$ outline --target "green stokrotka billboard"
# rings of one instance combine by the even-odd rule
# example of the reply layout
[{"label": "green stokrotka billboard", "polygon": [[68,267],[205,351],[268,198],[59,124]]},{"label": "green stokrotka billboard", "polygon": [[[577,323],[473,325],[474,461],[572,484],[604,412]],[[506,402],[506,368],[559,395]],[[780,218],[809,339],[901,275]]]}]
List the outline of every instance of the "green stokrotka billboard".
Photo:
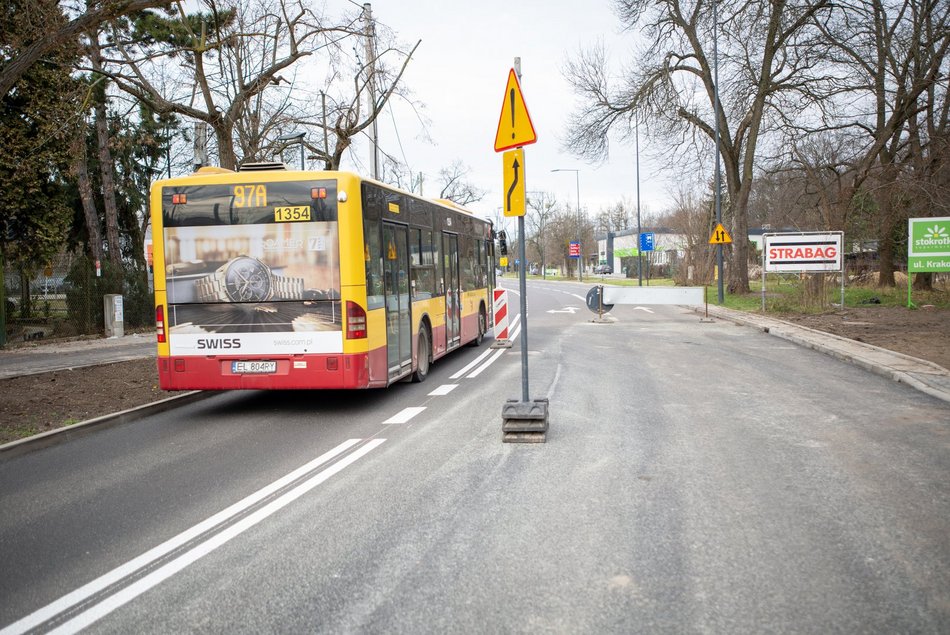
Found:
[{"label": "green stokrotka billboard", "polygon": [[908,262],[908,272],[950,272],[950,217],[936,217],[934,218],[917,218],[909,219]]}]

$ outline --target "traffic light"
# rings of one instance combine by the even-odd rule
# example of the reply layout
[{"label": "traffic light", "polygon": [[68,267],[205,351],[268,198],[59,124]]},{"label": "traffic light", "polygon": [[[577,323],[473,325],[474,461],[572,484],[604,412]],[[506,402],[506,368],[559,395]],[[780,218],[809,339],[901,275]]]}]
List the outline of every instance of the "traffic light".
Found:
[{"label": "traffic light", "polygon": [[499,248],[501,256],[507,256],[508,250],[506,239],[506,233],[503,231],[499,231],[497,235],[499,242]]}]

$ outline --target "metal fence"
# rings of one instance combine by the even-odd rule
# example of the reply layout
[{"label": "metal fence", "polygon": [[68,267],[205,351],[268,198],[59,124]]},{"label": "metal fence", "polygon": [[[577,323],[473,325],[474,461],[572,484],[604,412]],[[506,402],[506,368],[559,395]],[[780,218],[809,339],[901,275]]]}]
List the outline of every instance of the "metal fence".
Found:
[{"label": "metal fence", "polygon": [[93,261],[82,255],[64,253],[38,272],[29,272],[8,266],[4,269],[5,324],[4,337],[0,339],[0,344],[12,345],[33,340],[104,334],[104,295],[117,293],[123,296],[123,317],[125,330],[140,330],[154,325],[154,308],[149,278],[145,272],[126,266],[119,269],[104,261],[98,272]]}]

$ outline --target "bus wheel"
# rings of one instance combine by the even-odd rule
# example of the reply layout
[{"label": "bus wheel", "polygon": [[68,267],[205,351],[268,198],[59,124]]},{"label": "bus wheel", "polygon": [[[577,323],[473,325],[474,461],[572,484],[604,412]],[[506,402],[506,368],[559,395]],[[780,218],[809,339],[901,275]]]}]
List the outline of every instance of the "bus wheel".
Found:
[{"label": "bus wheel", "polygon": [[419,383],[424,381],[428,374],[430,363],[431,347],[429,333],[427,327],[421,327],[417,339],[417,366],[411,377],[413,383]]},{"label": "bus wheel", "polygon": [[485,313],[483,309],[480,309],[478,319],[478,333],[475,339],[470,342],[470,346],[477,347],[484,341],[484,337],[487,331],[487,322]]}]

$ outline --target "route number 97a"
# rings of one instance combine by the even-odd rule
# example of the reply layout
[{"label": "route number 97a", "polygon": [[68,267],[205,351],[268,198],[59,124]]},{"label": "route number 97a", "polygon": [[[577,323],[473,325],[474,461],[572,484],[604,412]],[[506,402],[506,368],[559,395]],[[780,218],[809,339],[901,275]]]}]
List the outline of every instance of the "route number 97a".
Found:
[{"label": "route number 97a", "polygon": [[238,208],[251,207],[267,207],[267,192],[265,184],[256,184],[254,185],[235,185],[232,192],[233,198],[233,206]]}]

